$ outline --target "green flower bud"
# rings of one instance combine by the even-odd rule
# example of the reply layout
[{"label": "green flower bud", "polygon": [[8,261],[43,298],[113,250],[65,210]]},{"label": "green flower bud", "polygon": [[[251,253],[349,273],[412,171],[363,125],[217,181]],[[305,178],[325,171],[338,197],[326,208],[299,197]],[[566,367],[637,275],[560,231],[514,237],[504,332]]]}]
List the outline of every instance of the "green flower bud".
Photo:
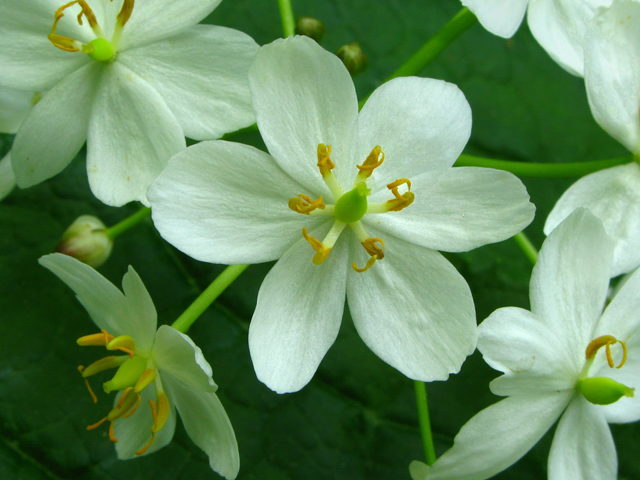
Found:
[{"label": "green flower bud", "polygon": [[578,389],[589,402],[598,405],[608,405],[614,403],[624,396],[629,397],[634,397],[634,388],[630,388],[612,379],[605,377],[593,377],[580,380],[578,384]]},{"label": "green flower bud", "polygon": [[368,206],[367,197],[371,192],[371,190],[367,188],[365,182],[358,184],[355,188],[341,196],[336,203],[334,213],[336,219],[344,223],[353,223],[359,221],[366,213]]},{"label": "green flower bud", "polygon": [[77,218],[64,233],[56,249],[56,251],[73,257],[93,267],[97,267],[101,265],[106,261],[110,254],[112,249],[113,243],[112,239],[108,236],[106,227],[99,219],[93,216],[84,215]]},{"label": "green flower bud", "polygon": [[358,42],[353,42],[339,48],[336,54],[342,61],[353,78],[356,77],[368,69],[368,60],[361,48]]},{"label": "green flower bud", "polygon": [[110,61],[113,57],[115,53],[114,49],[111,43],[107,40],[103,38],[96,38],[83,47],[83,51],[91,58],[96,61],[105,62]]},{"label": "green flower bud", "polygon": [[123,390],[129,387],[133,387],[137,382],[147,368],[147,360],[144,358],[139,356],[135,356],[126,360],[118,369],[112,379],[103,384],[103,389],[107,394],[113,391]]},{"label": "green flower bud", "polygon": [[325,32],[325,26],[323,22],[318,19],[311,17],[299,17],[296,22],[295,29],[295,33],[298,35],[302,35],[310,37],[318,43],[321,42]]}]

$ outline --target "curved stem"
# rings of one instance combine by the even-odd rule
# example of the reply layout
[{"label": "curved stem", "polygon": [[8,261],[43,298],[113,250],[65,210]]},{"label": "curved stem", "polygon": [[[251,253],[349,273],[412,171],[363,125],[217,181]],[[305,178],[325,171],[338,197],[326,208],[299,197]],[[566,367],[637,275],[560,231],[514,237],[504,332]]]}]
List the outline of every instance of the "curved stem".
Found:
[{"label": "curved stem", "polygon": [[431,429],[427,400],[426,386],[424,382],[414,380],[414,386],[416,398],[421,436],[427,465],[434,465],[436,458]]},{"label": "curved stem", "polygon": [[230,265],[212,282],[180,316],[171,326],[182,333],[186,333],[191,326],[197,319],[218,297],[249,265]]},{"label": "curved stem", "polygon": [[532,263],[534,266],[537,261],[538,252],[524,232],[520,232],[513,237],[514,240]]},{"label": "curved stem", "polygon": [[615,166],[633,162],[635,157],[632,155],[603,160],[583,162],[561,163],[547,163],[521,162],[491,159],[462,154],[453,166],[473,166],[498,169],[508,171],[520,177],[539,177],[543,178],[558,177],[580,177],[597,171]]},{"label": "curved stem", "polygon": [[132,215],[123,220],[115,225],[106,229],[106,233],[111,240],[113,240],[119,235],[123,233],[143,220],[149,216],[151,212],[151,209],[147,207],[143,207]]},{"label": "curved stem", "polygon": [[279,9],[282,23],[284,36],[285,38],[291,36],[295,35],[295,21],[293,12],[290,0],[278,0]]}]

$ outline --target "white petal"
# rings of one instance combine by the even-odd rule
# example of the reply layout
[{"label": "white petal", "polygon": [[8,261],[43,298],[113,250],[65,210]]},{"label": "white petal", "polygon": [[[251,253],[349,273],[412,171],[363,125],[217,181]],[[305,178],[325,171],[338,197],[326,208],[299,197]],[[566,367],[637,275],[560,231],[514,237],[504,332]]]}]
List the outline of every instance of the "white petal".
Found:
[{"label": "white petal", "polygon": [[[310,381],[323,357],[334,342],[339,330],[344,308],[348,246],[345,238],[347,231],[343,233],[327,258],[321,265],[312,264],[313,250],[306,240],[301,239],[288,250],[271,270],[263,282],[258,295],[257,304],[249,329],[249,346],[252,360],[258,379],[278,393],[298,391]],[[320,240],[325,229],[309,232]]]},{"label": "white petal", "polygon": [[163,325],[158,329],[152,355],[154,361],[163,374],[168,373],[183,382],[187,388],[207,392],[216,392],[217,386],[212,378],[212,371],[211,367],[204,357],[200,348],[186,335],[167,325]]},{"label": "white petal", "polygon": [[611,135],[636,154],[640,153],[640,3],[633,1],[616,1],[607,9],[601,9],[593,21],[585,39],[585,80],[591,110],[597,122]]},{"label": "white petal", "polygon": [[[146,445],[151,438],[151,429],[153,421],[149,400],[157,401],[153,385],[149,386],[141,392],[141,401],[140,406],[131,417],[117,419],[114,423],[114,435],[118,441],[115,445],[117,454],[119,459],[124,460],[131,459],[139,456],[134,453]],[[166,423],[162,429],[156,434],[154,442],[144,454],[147,455],[156,451],[167,445],[171,440],[175,430],[176,416],[174,404],[170,401],[170,412]],[[114,402],[115,407],[122,393],[118,393]]]},{"label": "white petal", "polygon": [[181,125],[186,136],[197,140],[216,139],[226,133],[246,127],[255,122],[251,102],[248,79],[248,72],[259,46],[247,35],[237,30],[207,25],[198,25],[184,33],[156,43],[124,52],[118,56],[118,61],[126,65],[144,79],[159,92]]},{"label": "white petal", "polygon": [[521,24],[528,4],[528,0],[462,0],[462,4],[466,6],[477,16],[479,21],[485,29],[494,34],[505,38],[509,38],[513,36]]},{"label": "white petal", "polygon": [[[381,230],[413,243],[437,250],[452,252],[467,251],[480,246],[509,238],[523,229],[533,220],[535,209],[523,184],[518,178],[507,172],[484,168],[462,167],[425,173],[411,180],[411,190],[415,196],[414,202],[402,211],[364,217],[364,221],[369,224],[378,224]],[[388,192],[377,196],[376,200],[383,201],[394,197]]]},{"label": "white petal", "polygon": [[491,382],[491,391],[497,395],[530,394],[545,391],[557,391],[574,388],[580,371],[575,369],[571,357],[565,349],[564,342],[556,336],[555,332],[548,324],[546,319],[537,317],[529,311],[514,307],[507,307],[496,310],[479,325],[478,349],[482,352],[485,361],[493,368],[506,374]]},{"label": "white petal", "polygon": [[588,25],[592,21],[597,7],[608,4],[611,0],[529,0],[528,24],[533,35],[540,44],[557,63],[571,74],[583,77],[584,67],[584,59],[583,44]]},{"label": "white petal", "polygon": [[32,107],[34,98],[34,93],[30,91],[25,91],[2,87],[0,87],[0,132],[11,133],[16,133],[19,127]]},{"label": "white petal", "polygon": [[466,281],[448,261],[438,252],[411,244],[397,238],[378,233],[375,229],[367,227],[368,234],[373,237],[379,236],[385,243],[385,257],[363,273],[356,272],[350,265],[354,260],[361,268],[370,257],[355,237],[351,243],[347,293],[350,311],[356,328],[363,340],[376,355],[410,378],[423,381],[446,380],[450,373],[458,372],[463,362],[476,348],[477,332],[473,300]]},{"label": "white petal", "polygon": [[321,142],[332,147],[331,157],[336,166],[335,173],[339,181],[349,178],[349,186],[357,172],[354,166],[352,132],[357,116],[358,109],[355,89],[349,73],[337,57],[323,49],[314,41],[307,37],[293,37],[276,41],[260,49],[250,70],[249,79],[258,126],[269,151],[283,169],[312,192],[327,196],[328,192],[317,167],[317,147]]},{"label": "white petal", "polygon": [[[399,178],[410,178],[425,172],[451,167],[462,151],[469,138],[471,130],[471,109],[464,95],[457,86],[440,80],[414,77],[393,79],[378,88],[367,101],[358,119],[356,162],[361,165],[376,145],[380,146],[385,155],[385,162],[374,171],[373,178],[381,179],[376,189],[385,189],[385,185]],[[353,179],[358,170],[351,169],[349,179]]]},{"label": "white petal", "polygon": [[140,277],[131,265],[123,277],[122,284],[128,307],[129,317],[126,324],[122,325],[122,329],[127,331],[129,335],[136,339],[136,346],[142,350],[148,351],[152,347],[154,338],[156,334],[157,322],[157,315],[156,310],[150,295]]},{"label": "white petal", "polygon": [[614,277],[631,271],[640,265],[640,168],[635,162],[595,172],[580,179],[569,188],[558,201],[549,215],[544,228],[545,233],[549,234],[555,227],[575,209],[581,207],[587,208],[603,222],[606,232],[614,240],[614,258],[610,276]]},{"label": "white petal", "polygon": [[[133,337],[138,347],[149,348],[153,341],[155,333],[155,317],[136,317],[140,310],[131,307],[138,301],[124,295],[121,291],[94,269],[72,257],[58,253],[54,253],[40,258],[39,263],[50,270],[69,286],[76,294],[78,299],[85,308],[99,329],[103,329],[114,336],[127,335]],[[140,294],[142,290],[147,291],[132,267],[125,276],[123,283],[127,284],[129,292]],[[139,286],[132,288],[133,283],[141,282]]]},{"label": "white petal", "polygon": [[538,441],[554,423],[570,400],[573,392],[562,392],[509,397],[483,410],[464,425],[455,439],[454,446],[436,461],[429,473],[427,480],[484,480],[500,472],[513,464],[526,454]]},{"label": "white petal", "polygon": [[539,318],[543,319],[564,347],[573,363],[572,371],[580,371],[584,363],[585,348],[593,339],[592,334],[603,309],[608,288],[612,257],[612,242],[605,233],[600,221],[587,210],[579,209],[572,214],[550,234],[543,244],[531,277],[530,286],[531,311]]},{"label": "white petal", "polygon": [[109,205],[120,206],[135,199],[147,204],[146,189],[165,167],[170,157],[186,147],[182,129],[158,92],[146,82],[126,67],[116,62],[106,68],[95,101],[89,124],[87,147],[87,168],[91,190],[100,200]]},{"label": "white petal", "polygon": [[68,76],[46,93],[30,112],[19,129],[13,145],[12,154],[12,162],[18,185],[23,188],[37,184],[57,174],[65,168],[78,152],[87,138],[87,124],[94,100],[95,88],[103,67],[94,62]]},{"label": "white petal", "polygon": [[132,47],[145,45],[162,40],[180,33],[200,22],[216,8],[221,0],[148,0],[135,2],[131,16],[124,28],[119,50],[124,51]]},{"label": "white petal", "polygon": [[271,156],[252,147],[236,143],[217,141],[197,144],[174,156],[165,170],[151,186],[148,193],[155,225],[165,239],[187,254],[201,261],[228,264],[258,263],[277,259],[301,237],[302,228],[306,226],[310,230],[331,218],[327,216],[308,216],[294,212],[288,206],[289,199],[307,191],[279,168]]},{"label": "white petal", "polygon": [[0,162],[0,200],[1,200],[8,196],[16,185],[15,177],[11,163],[10,156],[10,152],[8,152]]},{"label": "white petal", "polygon": [[195,444],[203,450],[208,455],[211,468],[218,473],[228,479],[234,479],[238,474],[240,462],[237,441],[230,421],[223,407],[215,393],[210,393],[192,389],[171,375],[163,375],[163,380],[171,399],[175,404],[181,417],[187,432]]},{"label": "white petal", "polygon": [[570,403],[560,421],[556,430],[549,455],[548,474],[549,480],[615,480],[617,476],[617,458],[616,451],[609,427],[603,415],[598,411],[598,407],[589,403],[578,393],[574,400]]}]

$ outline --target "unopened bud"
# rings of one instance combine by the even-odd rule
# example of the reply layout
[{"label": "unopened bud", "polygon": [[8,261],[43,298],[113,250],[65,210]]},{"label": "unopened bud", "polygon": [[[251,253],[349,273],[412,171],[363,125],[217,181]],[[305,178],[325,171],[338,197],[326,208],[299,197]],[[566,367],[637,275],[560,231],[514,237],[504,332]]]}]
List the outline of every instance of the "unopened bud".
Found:
[{"label": "unopened bud", "polygon": [[97,267],[101,265],[106,261],[110,254],[112,249],[113,243],[112,239],[108,236],[106,226],[96,217],[87,215],[83,215],[76,219],[66,231],[63,235],[56,249],[56,251],[73,257],[93,267]]},{"label": "unopened bud", "polygon": [[311,17],[299,17],[296,22],[295,29],[295,33],[298,35],[303,35],[311,38],[317,42],[317,44],[321,42],[325,32],[325,26],[323,22],[318,19]]},{"label": "unopened bud", "polygon": [[353,42],[339,48],[336,54],[342,61],[353,78],[363,73],[368,67],[368,60],[361,48],[358,42]]}]

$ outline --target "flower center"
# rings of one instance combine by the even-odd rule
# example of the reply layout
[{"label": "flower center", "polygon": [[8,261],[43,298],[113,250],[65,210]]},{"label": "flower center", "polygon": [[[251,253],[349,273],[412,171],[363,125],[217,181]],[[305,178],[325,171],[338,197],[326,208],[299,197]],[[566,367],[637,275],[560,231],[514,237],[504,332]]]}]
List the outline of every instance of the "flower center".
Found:
[{"label": "flower center", "polygon": [[[120,11],[116,17],[116,23],[111,40],[107,39],[92,10],[85,0],[74,0],[62,6],[55,12],[52,30],[48,38],[54,46],[65,51],[72,52],[81,52],[86,54],[94,60],[102,62],[108,62],[114,60],[118,47],[123,28],[130,17],[134,6],[134,0],[124,0]],[[83,25],[83,15],[96,36],[94,40],[84,44],[77,40],[57,34],[56,32],[59,21],[64,17],[64,10],[77,4],[80,8],[80,12],[77,16],[77,21],[79,25]]]},{"label": "flower center", "polygon": [[141,392],[152,383],[155,387],[157,402],[150,400],[151,413],[153,420],[151,431],[151,438],[147,444],[135,453],[141,455],[146,452],[155,439],[155,434],[161,430],[167,421],[170,411],[170,403],[163,389],[160,377],[152,359],[137,350],[133,338],[126,335],[115,337],[103,329],[100,333],[82,337],[76,341],[81,346],[103,346],[110,350],[119,350],[124,352],[128,355],[110,356],[101,359],[86,367],[80,365],[78,369],[84,379],[94,403],[97,403],[97,398],[88,381],[88,377],[109,369],[118,368],[113,378],[103,384],[103,389],[107,393],[114,391],[123,391],[122,395],[114,408],[103,418],[96,423],[88,426],[86,430],[92,430],[99,427],[106,421],[110,421],[109,437],[112,442],[117,443],[114,433],[114,423],[117,419],[130,417],[139,408],[141,401]]},{"label": "flower center", "polygon": [[[609,335],[604,335],[593,340],[587,347],[585,352],[587,361],[583,369],[580,379],[577,384],[578,389],[589,402],[599,405],[608,405],[616,402],[624,396],[633,398],[635,389],[626,386],[608,377],[587,377],[588,372],[593,362],[598,351],[605,346],[605,351],[607,363],[610,368],[621,368],[626,362],[628,351],[625,343]],[[622,350],[622,359],[616,367],[615,365],[611,351],[611,346],[617,343],[620,343]]]},{"label": "flower center", "polygon": [[[371,193],[366,182],[375,169],[383,163],[385,157],[380,146],[375,146],[362,165],[357,165],[359,172],[356,176],[352,189],[345,193],[332,171],[336,167],[330,157],[331,145],[319,144],[317,151],[318,161],[317,165],[323,180],[331,192],[335,200],[336,204],[325,204],[321,196],[316,200],[312,200],[308,195],[300,194],[288,201],[289,208],[298,213],[308,215],[333,215],[334,223],[322,242],[309,235],[304,227],[302,231],[303,235],[316,252],[312,260],[314,264],[319,265],[328,257],[331,249],[344,229],[348,225],[358,238],[370,257],[365,266],[359,269],[355,263],[351,266],[360,273],[369,269],[376,261],[384,258],[384,242],[379,238],[369,236],[360,220],[367,214],[378,214],[401,210],[409,206],[414,201],[414,195],[411,191],[411,182],[407,179],[399,179],[387,185],[394,198],[382,203],[369,203],[367,198]],[[406,184],[407,191],[401,194],[398,188]]]}]

